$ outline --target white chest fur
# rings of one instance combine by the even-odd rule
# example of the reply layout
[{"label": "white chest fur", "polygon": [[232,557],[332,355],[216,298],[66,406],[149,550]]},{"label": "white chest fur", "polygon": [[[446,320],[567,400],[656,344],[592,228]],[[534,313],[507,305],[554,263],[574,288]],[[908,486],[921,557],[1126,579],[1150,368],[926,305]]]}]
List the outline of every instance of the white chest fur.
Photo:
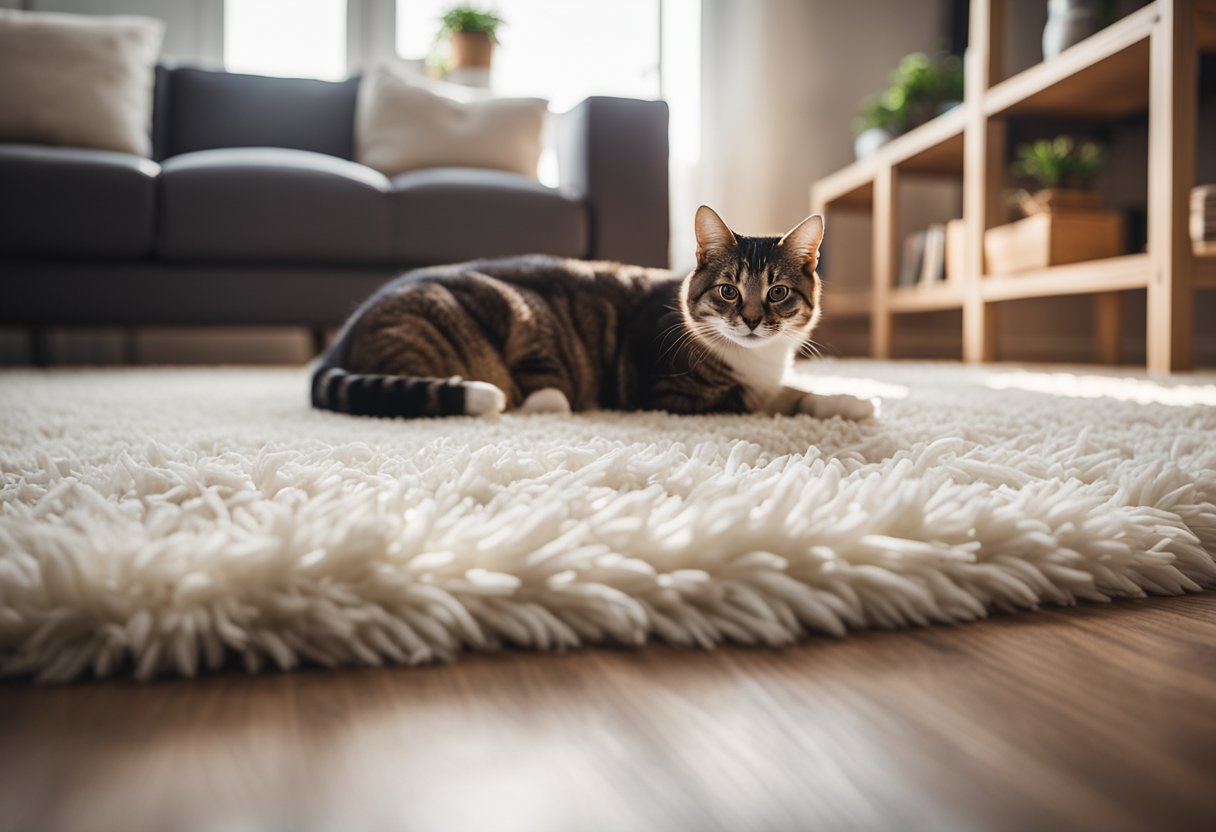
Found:
[{"label": "white chest fur", "polygon": [[772,338],[770,342],[751,349],[730,343],[718,346],[720,357],[730,365],[738,380],[747,388],[765,399],[780,390],[787,372],[793,366],[794,348],[786,339]]}]

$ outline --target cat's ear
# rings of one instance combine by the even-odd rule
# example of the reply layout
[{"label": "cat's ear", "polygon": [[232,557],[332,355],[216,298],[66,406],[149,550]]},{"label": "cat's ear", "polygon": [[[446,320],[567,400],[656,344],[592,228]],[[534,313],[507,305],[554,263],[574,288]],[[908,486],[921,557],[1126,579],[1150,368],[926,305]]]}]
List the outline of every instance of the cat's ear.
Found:
[{"label": "cat's ear", "polygon": [[705,257],[712,252],[723,252],[728,250],[737,243],[734,235],[715,211],[704,204],[698,208],[695,218],[695,231],[697,243],[697,262],[704,262]]},{"label": "cat's ear", "polygon": [[808,217],[783,236],[777,245],[787,251],[794,260],[802,264],[804,269],[809,272],[814,271],[818,262],[819,248],[823,238],[825,225],[822,215],[816,214]]}]

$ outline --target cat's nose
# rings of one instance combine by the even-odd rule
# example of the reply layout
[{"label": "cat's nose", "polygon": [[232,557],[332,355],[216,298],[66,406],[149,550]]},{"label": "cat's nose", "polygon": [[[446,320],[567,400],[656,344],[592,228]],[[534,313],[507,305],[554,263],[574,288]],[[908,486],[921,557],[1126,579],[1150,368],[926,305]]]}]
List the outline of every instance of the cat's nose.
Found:
[{"label": "cat's nose", "polygon": [[759,324],[761,319],[758,317],[753,318],[745,315],[741,317],[750,330],[754,331]]}]

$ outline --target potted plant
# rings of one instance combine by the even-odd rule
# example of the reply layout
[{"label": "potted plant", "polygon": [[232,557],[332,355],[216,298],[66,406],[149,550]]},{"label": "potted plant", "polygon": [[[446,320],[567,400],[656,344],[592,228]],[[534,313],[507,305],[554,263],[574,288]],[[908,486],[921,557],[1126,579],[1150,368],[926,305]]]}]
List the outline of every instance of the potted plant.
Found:
[{"label": "potted plant", "polygon": [[874,152],[897,135],[901,123],[899,113],[888,105],[886,95],[875,95],[863,100],[862,113],[853,123],[855,158],[862,159]]},{"label": "potted plant", "polygon": [[963,95],[963,67],[958,56],[940,52],[931,56],[921,53],[913,53],[904,57],[890,75],[890,87],[882,93],[868,97],[863,101],[862,114],[853,125],[856,136],[854,147],[856,158],[864,158],[892,138],[924,123],[961,102]]},{"label": "potted plant", "polygon": [[469,68],[488,70],[491,65],[493,48],[497,41],[497,30],[504,22],[496,13],[473,6],[461,4],[452,8],[443,15],[440,36],[447,37],[450,47],[450,59],[452,69]]},{"label": "potted plant", "polygon": [[1084,142],[1078,145],[1071,136],[1059,136],[1052,140],[1043,139],[1020,145],[1016,150],[1017,159],[1013,169],[1014,174],[1032,182],[1037,188],[1033,195],[1022,190],[1020,200],[1021,206],[1027,215],[1064,210],[1097,210],[1101,207],[1100,197],[1093,187],[1102,165],[1102,149],[1094,142]]},{"label": "potted plant", "polygon": [[904,131],[909,130],[921,125],[961,102],[964,93],[962,63],[958,56],[941,51],[931,56],[920,53],[913,53],[903,58],[892,75],[892,91],[898,91],[904,110]]},{"label": "potted plant", "polygon": [[1027,217],[1023,219],[985,231],[984,248],[987,274],[1008,274],[1069,263],[1116,256],[1122,253],[1124,237],[1122,214],[1103,210],[1094,184],[1102,165],[1102,148],[1091,142],[1077,143],[1070,135],[1023,144],[1017,148],[1013,174],[1031,183],[1035,191],[1022,190],[1015,192],[1013,201]]}]

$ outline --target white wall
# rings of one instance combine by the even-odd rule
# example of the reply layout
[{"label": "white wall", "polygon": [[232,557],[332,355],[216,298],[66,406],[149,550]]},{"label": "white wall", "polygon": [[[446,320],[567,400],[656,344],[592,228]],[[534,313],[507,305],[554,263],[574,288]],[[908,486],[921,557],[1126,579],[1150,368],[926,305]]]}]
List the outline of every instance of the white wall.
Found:
[{"label": "white wall", "polygon": [[940,0],[703,0],[703,57],[704,192],[706,201],[721,207],[725,219],[744,233],[777,233],[793,225],[809,211],[809,183],[852,161],[850,125],[864,96],[884,88],[889,73],[903,54],[933,49],[942,17]]}]

